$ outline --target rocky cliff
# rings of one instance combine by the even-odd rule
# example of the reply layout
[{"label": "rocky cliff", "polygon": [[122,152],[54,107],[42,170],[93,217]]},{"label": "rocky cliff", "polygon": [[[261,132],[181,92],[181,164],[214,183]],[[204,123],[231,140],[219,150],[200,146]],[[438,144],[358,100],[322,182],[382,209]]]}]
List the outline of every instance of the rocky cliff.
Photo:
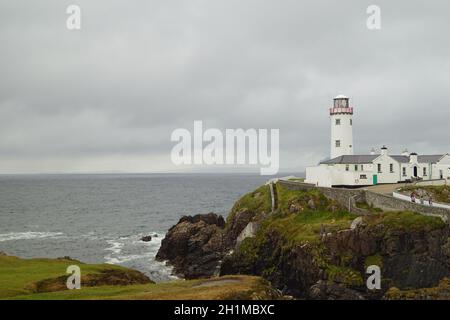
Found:
[{"label": "rocky cliff", "polygon": [[[226,222],[220,217],[213,214],[185,217],[169,231],[158,254],[158,259],[167,260],[175,266],[175,271],[189,278],[210,276],[214,274],[245,274],[262,276],[286,294],[301,298],[320,299],[381,299],[386,292],[409,290],[438,286],[441,280],[450,275],[449,228],[440,218],[428,217],[410,212],[377,212],[361,217],[355,216],[316,190],[304,191],[293,191],[277,186],[279,206],[275,213],[270,214],[270,198],[268,187],[264,186],[245,196],[235,204]],[[381,270],[381,290],[368,290],[366,286],[366,268],[370,265],[378,265]]]},{"label": "rocky cliff", "polygon": [[218,273],[219,261],[223,255],[224,243],[223,239],[225,223],[223,217],[210,213],[209,214],[197,215],[193,217],[185,216],[180,219],[178,223],[169,230],[162,242],[156,257],[159,260],[168,260],[174,267],[175,273],[188,279],[191,279],[211,276]]}]

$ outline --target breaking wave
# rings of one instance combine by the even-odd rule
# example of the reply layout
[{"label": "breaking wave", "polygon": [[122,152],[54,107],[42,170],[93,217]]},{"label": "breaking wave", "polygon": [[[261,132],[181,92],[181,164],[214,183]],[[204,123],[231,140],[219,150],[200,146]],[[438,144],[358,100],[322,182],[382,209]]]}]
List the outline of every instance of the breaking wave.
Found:
[{"label": "breaking wave", "polygon": [[161,243],[164,234],[149,232],[152,236],[152,241],[146,242],[140,240],[144,234],[141,234],[113,239],[106,240],[108,247],[103,250],[108,252],[104,257],[105,262],[111,264],[121,265],[138,269],[142,271],[146,274],[153,280],[157,282],[161,281],[165,281],[177,278],[176,276],[172,275],[172,268],[164,263],[155,260],[156,255]]},{"label": "breaking wave", "polygon": [[30,240],[34,239],[51,238],[57,238],[63,236],[63,232],[33,232],[29,231],[31,232],[12,232],[8,233],[0,234],[0,242],[16,240]]}]

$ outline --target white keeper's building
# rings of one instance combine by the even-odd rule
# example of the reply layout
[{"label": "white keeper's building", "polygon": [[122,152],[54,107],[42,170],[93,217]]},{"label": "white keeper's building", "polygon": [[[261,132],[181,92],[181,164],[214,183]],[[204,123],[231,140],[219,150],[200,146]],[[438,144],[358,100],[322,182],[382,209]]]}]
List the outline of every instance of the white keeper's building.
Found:
[{"label": "white keeper's building", "polygon": [[318,166],[306,168],[306,178],[305,182],[327,187],[336,186],[363,186],[387,183],[397,183],[415,180],[429,180],[450,179],[450,154],[428,155],[420,155],[405,151],[399,155],[391,155],[385,146],[381,147],[381,152],[377,155],[374,151],[366,155],[354,155],[353,136],[353,108],[349,104],[349,98],[340,94],[334,100],[334,105],[329,109],[331,121],[331,145],[330,160],[321,161]]}]

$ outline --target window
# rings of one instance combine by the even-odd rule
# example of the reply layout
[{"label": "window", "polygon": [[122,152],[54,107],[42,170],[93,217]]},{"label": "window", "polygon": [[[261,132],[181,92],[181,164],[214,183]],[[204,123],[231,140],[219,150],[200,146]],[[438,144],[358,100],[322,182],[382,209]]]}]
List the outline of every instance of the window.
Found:
[{"label": "window", "polygon": [[341,123],[341,119],[336,119],[335,123],[336,125],[340,125]]},{"label": "window", "polygon": [[427,170],[425,166],[423,169],[423,176],[427,176]]},{"label": "window", "polygon": [[381,173],[381,164],[377,164],[378,173]]},{"label": "window", "polygon": [[358,165],[353,166],[355,167],[355,171],[358,171]]},{"label": "window", "polygon": [[361,176],[360,174],[360,179],[367,179],[367,175],[363,174]]},{"label": "window", "polygon": [[390,164],[390,173],[394,173],[394,165],[392,164]]},{"label": "window", "polygon": [[346,171],[349,171],[349,165],[347,163],[345,170],[346,168]]},{"label": "window", "polygon": [[406,167],[403,167],[402,170],[402,174],[405,178],[406,176]]},{"label": "window", "polygon": [[350,119],[350,126],[352,126],[352,119]]},{"label": "window", "polygon": [[340,140],[336,140],[335,143],[335,145],[338,149],[341,145],[341,144]]},{"label": "window", "polygon": [[365,166],[361,165],[361,171],[364,171],[364,167]]}]

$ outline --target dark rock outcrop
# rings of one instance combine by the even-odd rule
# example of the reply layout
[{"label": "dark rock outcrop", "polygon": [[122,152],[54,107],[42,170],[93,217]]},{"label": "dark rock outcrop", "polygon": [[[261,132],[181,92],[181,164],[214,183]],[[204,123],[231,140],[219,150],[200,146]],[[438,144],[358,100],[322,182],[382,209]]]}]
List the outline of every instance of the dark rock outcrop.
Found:
[{"label": "dark rock outcrop", "polygon": [[368,257],[378,256],[382,269],[382,284],[385,290],[392,286],[403,288],[420,288],[434,286],[444,277],[450,274],[450,267],[447,262],[444,247],[449,236],[449,231],[448,227],[439,228],[434,230],[392,230],[381,224],[372,226],[361,224],[354,230],[346,230],[325,238],[323,242],[333,263],[338,264],[343,256],[353,256],[348,265],[363,272],[364,260]]},{"label": "dark rock outcrop", "polygon": [[315,259],[308,245],[292,247],[285,241],[281,235],[275,232],[269,232],[264,242],[259,248],[251,248],[248,250],[237,250],[231,255],[226,256],[223,261],[221,268],[221,275],[232,274],[249,274],[262,276],[271,282],[273,286],[281,290],[285,294],[296,296],[304,296],[305,289],[307,289],[318,281],[321,276],[321,269],[315,264]]},{"label": "dark rock outcrop", "polygon": [[236,212],[233,218],[230,222],[230,224],[226,233],[225,239],[225,246],[232,248],[236,244],[236,240],[240,234],[254,217],[256,213],[246,208],[242,208]]},{"label": "dark rock outcrop", "polygon": [[144,242],[150,242],[152,240],[152,236],[148,235],[150,236],[143,236],[140,240]]},{"label": "dark rock outcrop", "polygon": [[317,300],[365,300],[365,297],[360,293],[354,290],[348,288],[340,284],[333,282],[329,282],[321,280],[314,285],[310,288],[309,294],[310,298]]},{"label": "dark rock outcrop", "polygon": [[174,267],[175,273],[188,279],[211,276],[215,274],[219,265],[219,262],[223,256],[223,232],[225,224],[224,218],[213,213],[190,216],[185,216],[180,219],[178,223],[169,230],[162,242],[156,257],[159,261],[166,260]]},{"label": "dark rock outcrop", "polygon": [[[238,249],[232,254],[225,257],[221,269],[221,274],[250,274],[262,276],[286,294],[305,298],[322,299],[328,295],[330,299],[365,298],[380,298],[390,287],[407,288],[419,288],[436,286],[442,278],[450,275],[450,267],[444,250],[449,234],[448,227],[428,231],[422,230],[394,231],[382,225],[372,225],[361,224],[354,228],[324,235],[320,242],[300,245],[292,245],[278,233],[273,231],[266,234],[264,241],[257,244],[246,244],[245,249]],[[366,265],[373,259],[382,269],[382,290],[370,291],[365,287]]]}]

